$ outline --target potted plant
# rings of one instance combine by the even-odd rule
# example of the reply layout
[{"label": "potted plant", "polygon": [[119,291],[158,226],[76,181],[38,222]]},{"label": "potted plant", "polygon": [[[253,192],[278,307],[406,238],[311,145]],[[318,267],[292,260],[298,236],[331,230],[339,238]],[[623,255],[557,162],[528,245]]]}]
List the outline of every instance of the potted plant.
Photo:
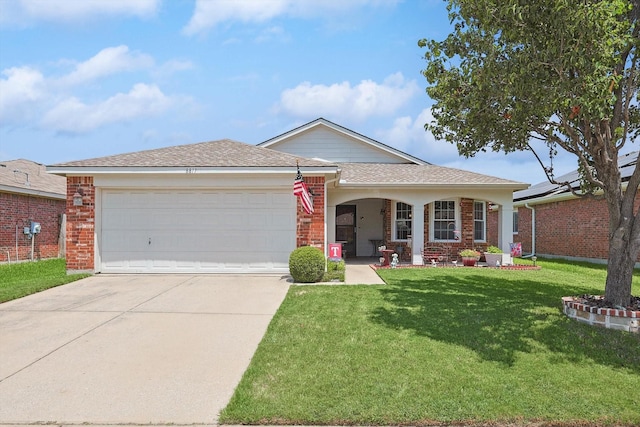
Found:
[{"label": "potted plant", "polygon": [[473,249],[465,249],[459,252],[463,262],[464,267],[465,266],[475,266],[476,262],[479,260],[481,253]]},{"label": "potted plant", "polygon": [[491,267],[494,266],[500,266],[503,262],[502,251],[499,247],[495,246],[489,246],[484,253],[485,258],[487,265]]}]

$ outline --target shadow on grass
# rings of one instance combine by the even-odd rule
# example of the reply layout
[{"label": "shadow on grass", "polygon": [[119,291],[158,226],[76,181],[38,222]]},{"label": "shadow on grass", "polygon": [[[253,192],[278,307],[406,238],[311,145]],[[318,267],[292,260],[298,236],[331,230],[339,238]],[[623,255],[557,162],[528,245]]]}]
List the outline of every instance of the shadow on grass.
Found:
[{"label": "shadow on grass", "polygon": [[597,363],[618,368],[627,368],[640,375],[640,338],[635,334],[584,325],[568,318],[561,313],[560,300],[562,296],[590,292],[588,288],[566,286],[560,287],[529,280],[497,278],[489,279],[481,274],[462,277],[430,277],[426,275],[417,279],[398,280],[380,290],[387,304],[376,309],[372,315],[372,321],[394,329],[412,330],[417,334],[439,341],[466,347],[474,351],[481,359],[513,365],[519,352],[545,351],[552,354],[551,360],[556,362],[577,361],[587,358]]}]

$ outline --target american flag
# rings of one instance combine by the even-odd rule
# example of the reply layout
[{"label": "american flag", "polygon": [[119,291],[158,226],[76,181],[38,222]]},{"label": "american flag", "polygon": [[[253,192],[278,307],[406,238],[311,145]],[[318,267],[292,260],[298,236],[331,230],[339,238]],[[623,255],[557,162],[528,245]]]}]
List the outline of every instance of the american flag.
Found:
[{"label": "american flag", "polygon": [[303,208],[308,215],[314,212],[313,206],[313,202],[312,198],[304,181],[300,170],[297,164],[297,174],[294,183],[293,190],[293,194],[298,197],[299,197]]}]

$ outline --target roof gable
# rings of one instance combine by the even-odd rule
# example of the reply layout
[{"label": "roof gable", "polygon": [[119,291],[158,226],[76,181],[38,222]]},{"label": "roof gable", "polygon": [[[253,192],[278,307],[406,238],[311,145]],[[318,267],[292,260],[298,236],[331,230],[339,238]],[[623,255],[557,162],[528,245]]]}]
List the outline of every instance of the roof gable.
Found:
[{"label": "roof gable", "polygon": [[396,163],[427,164],[427,162],[341,126],[322,118],[320,118],[259,144],[258,146],[309,158],[317,158],[332,162],[367,163]]}]

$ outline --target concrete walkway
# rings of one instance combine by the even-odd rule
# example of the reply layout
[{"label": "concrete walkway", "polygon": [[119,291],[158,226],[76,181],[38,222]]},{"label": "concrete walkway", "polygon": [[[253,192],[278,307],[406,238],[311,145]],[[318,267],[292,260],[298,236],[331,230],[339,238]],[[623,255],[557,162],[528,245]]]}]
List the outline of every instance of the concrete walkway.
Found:
[{"label": "concrete walkway", "polygon": [[345,284],[371,284],[373,285],[386,284],[370,266],[371,262],[367,260],[363,261],[356,260],[358,261],[347,260],[345,267]]},{"label": "concrete walkway", "polygon": [[0,305],[0,425],[51,424],[101,424],[105,425],[136,424],[215,425],[220,410],[226,405],[289,287],[287,279],[274,276],[170,275],[99,275]]}]

